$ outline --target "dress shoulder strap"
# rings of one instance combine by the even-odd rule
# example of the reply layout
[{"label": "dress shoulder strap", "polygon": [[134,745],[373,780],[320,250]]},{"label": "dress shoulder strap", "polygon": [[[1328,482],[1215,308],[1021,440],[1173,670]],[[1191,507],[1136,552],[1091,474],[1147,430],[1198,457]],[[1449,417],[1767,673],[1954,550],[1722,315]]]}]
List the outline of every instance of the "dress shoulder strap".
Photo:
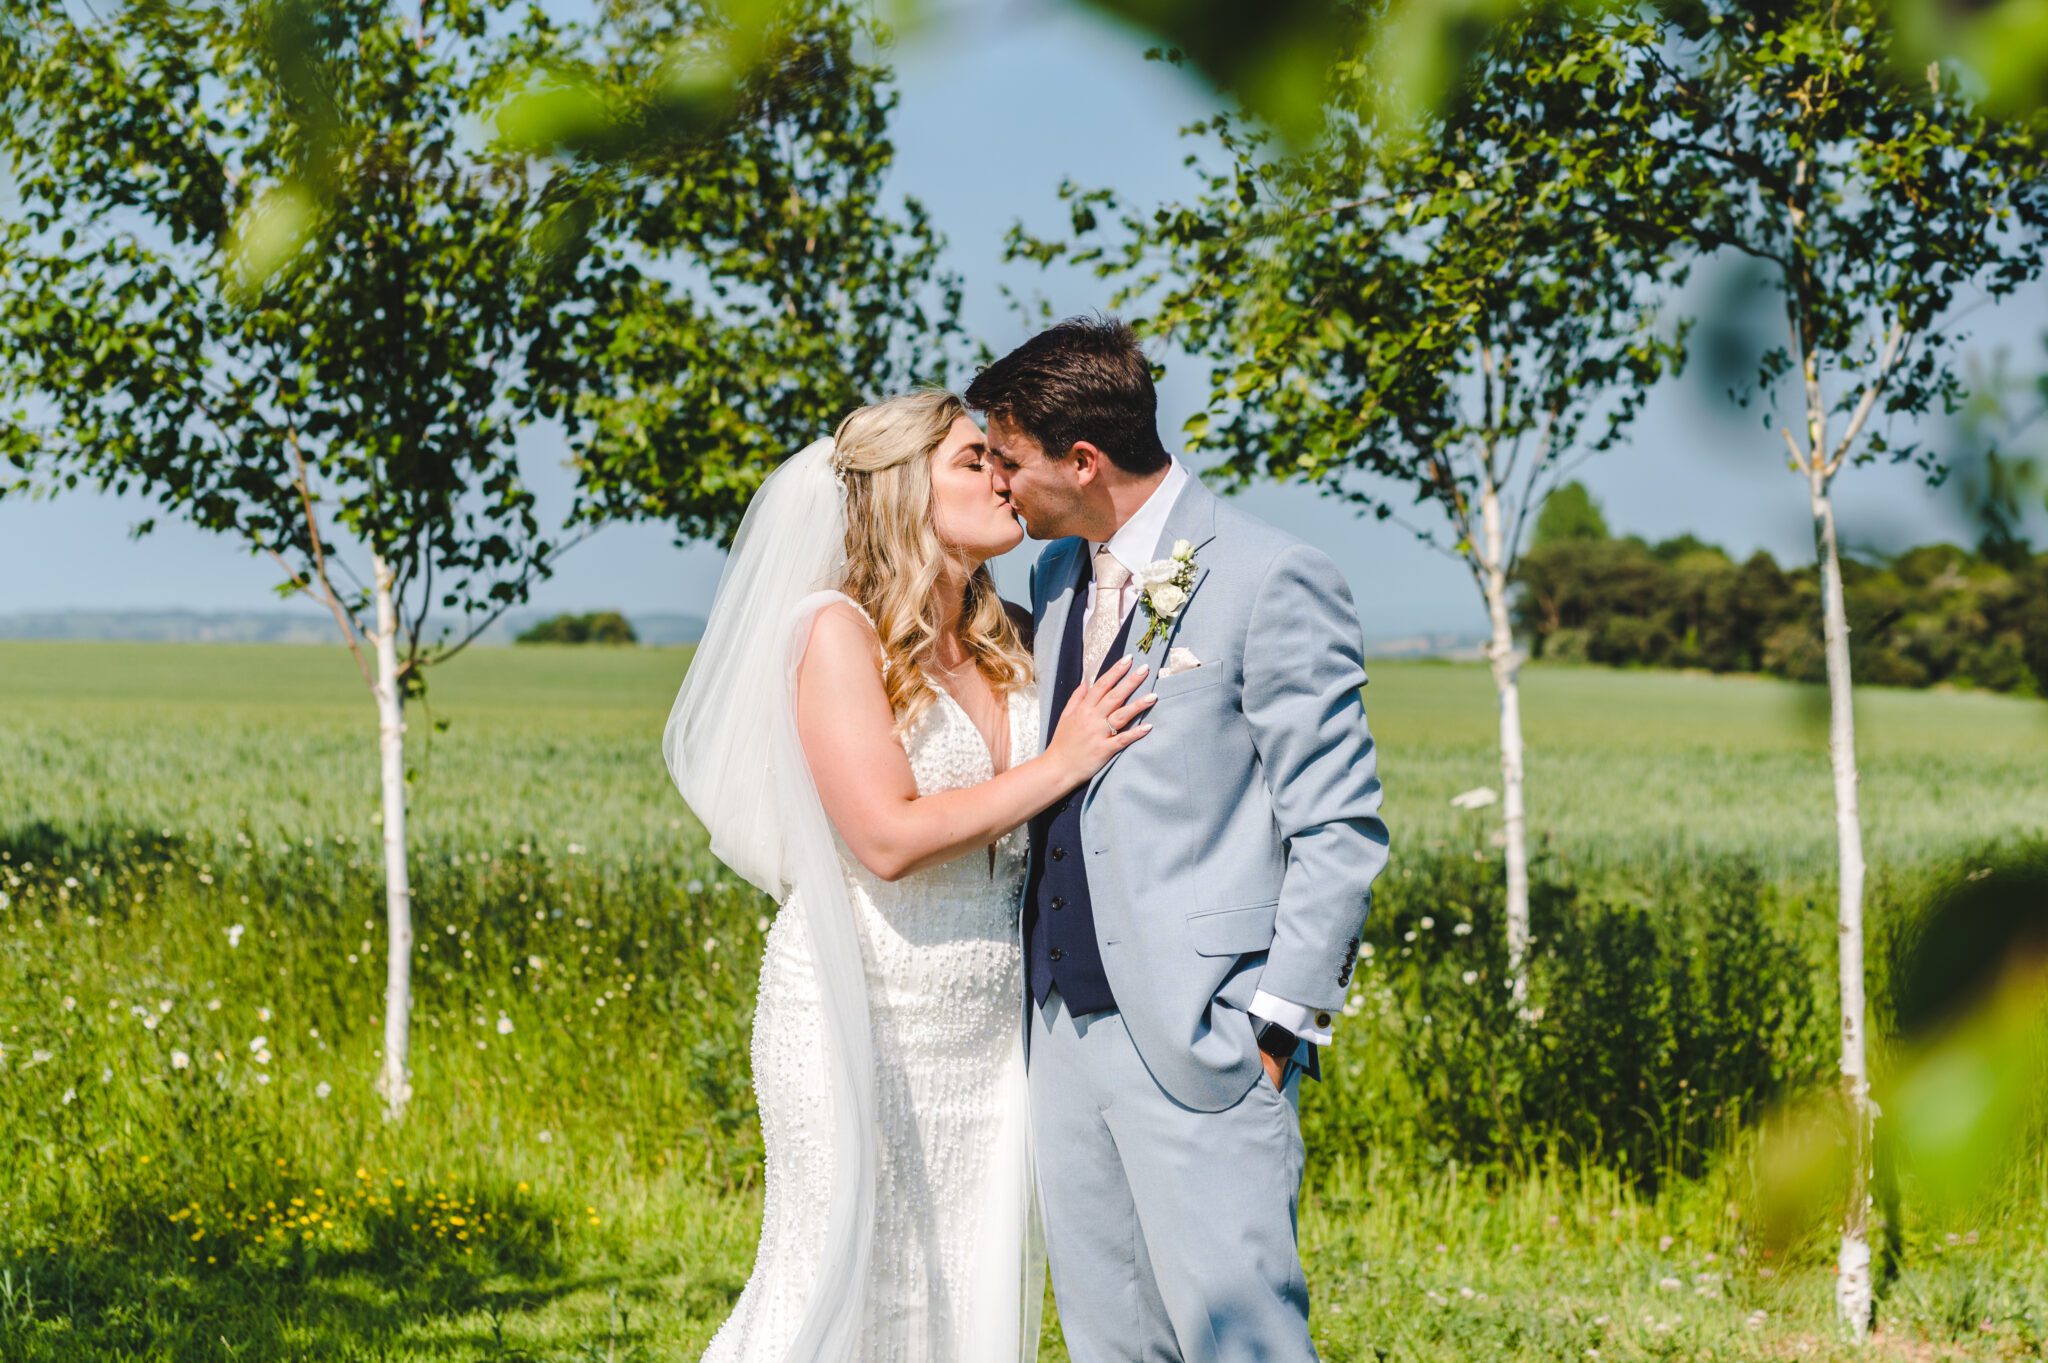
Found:
[{"label": "dress shoulder strap", "polygon": [[[873,618],[859,602],[844,592],[833,589],[820,594],[831,596],[853,608],[876,634],[879,641],[879,630]],[[885,678],[890,672],[890,660],[885,650],[881,659],[881,669]]]},{"label": "dress shoulder strap", "polygon": [[849,595],[842,592],[839,596],[850,605],[867,621],[871,628],[876,628],[875,622],[872,617],[861,604]]}]

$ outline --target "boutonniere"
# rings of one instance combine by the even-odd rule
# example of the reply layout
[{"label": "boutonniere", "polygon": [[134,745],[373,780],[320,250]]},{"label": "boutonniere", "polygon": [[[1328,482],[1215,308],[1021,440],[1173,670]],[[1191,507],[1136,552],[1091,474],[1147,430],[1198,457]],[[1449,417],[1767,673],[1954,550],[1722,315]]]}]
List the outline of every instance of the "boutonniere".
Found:
[{"label": "boutonniere", "polygon": [[1141,589],[1140,605],[1147,619],[1147,628],[1137,647],[1139,653],[1149,649],[1155,640],[1165,635],[1188,602],[1197,568],[1196,557],[1199,547],[1184,538],[1175,542],[1170,557],[1156,560],[1139,569],[1135,575]]}]

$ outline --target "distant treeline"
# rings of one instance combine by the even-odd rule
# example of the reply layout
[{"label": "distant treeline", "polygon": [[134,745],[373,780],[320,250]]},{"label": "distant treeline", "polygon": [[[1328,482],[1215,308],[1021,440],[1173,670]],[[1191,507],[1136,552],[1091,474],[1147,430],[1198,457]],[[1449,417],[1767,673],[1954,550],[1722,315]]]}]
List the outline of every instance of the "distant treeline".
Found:
[{"label": "distant treeline", "polygon": [[[1720,548],[1688,534],[1653,544],[1634,536],[1614,537],[1584,489],[1574,482],[1552,494],[1518,570],[1515,624],[1536,657],[1548,660],[1757,672],[1813,683],[1825,680],[1816,572],[1806,564],[1783,568],[1762,550],[1739,562]],[[1858,682],[1906,686],[1952,685],[2048,696],[2048,557],[2020,544],[1970,549],[1937,543],[1904,551],[1879,564],[1844,561],[1854,674]]]},{"label": "distant treeline", "polygon": [[638,643],[638,634],[624,615],[614,610],[586,613],[561,613],[538,622],[517,635],[516,643],[597,644],[628,645]]}]

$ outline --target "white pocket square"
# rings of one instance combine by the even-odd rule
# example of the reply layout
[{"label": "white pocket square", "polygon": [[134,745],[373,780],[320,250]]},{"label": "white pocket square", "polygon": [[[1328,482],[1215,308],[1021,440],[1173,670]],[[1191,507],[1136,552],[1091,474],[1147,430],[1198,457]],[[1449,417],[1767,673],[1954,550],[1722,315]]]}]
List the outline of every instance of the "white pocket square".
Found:
[{"label": "white pocket square", "polygon": [[1188,649],[1181,646],[1170,649],[1165,663],[1160,672],[1161,677],[1169,677],[1201,667],[1203,663]]}]

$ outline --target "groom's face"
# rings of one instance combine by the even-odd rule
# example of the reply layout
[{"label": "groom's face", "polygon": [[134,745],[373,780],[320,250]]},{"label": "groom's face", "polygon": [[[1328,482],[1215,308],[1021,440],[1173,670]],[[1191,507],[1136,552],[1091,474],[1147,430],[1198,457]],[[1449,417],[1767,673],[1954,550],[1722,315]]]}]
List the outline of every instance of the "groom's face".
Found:
[{"label": "groom's face", "polygon": [[994,414],[987,419],[992,478],[997,492],[1007,498],[1034,539],[1051,540],[1078,533],[1075,523],[1085,512],[1083,460],[1074,458],[1051,459],[1037,440],[1014,423]]}]

